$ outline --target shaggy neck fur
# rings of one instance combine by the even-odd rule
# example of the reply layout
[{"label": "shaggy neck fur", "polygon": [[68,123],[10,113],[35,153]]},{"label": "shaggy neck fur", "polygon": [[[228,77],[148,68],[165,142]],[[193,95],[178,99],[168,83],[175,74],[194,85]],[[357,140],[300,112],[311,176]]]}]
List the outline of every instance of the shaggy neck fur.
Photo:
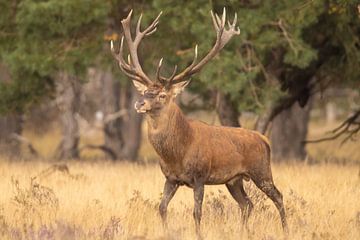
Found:
[{"label": "shaggy neck fur", "polygon": [[191,144],[192,136],[192,130],[188,121],[183,114],[177,105],[172,101],[159,113],[155,115],[154,114],[150,114],[147,116],[149,140],[157,152],[162,158],[165,162],[180,161],[185,155],[189,145]]}]

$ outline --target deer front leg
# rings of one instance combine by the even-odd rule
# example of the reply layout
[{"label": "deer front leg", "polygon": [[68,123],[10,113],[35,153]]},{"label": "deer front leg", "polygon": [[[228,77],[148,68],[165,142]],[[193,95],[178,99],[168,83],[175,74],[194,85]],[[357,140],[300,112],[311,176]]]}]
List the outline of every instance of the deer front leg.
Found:
[{"label": "deer front leg", "polygon": [[202,213],[202,205],[204,193],[204,184],[195,184],[194,189],[194,208],[193,217],[194,215],[196,234],[198,239],[202,239],[201,235],[200,226],[201,219]]},{"label": "deer front leg", "polygon": [[159,210],[162,220],[164,228],[167,229],[167,208],[170,201],[172,199],[176,192],[179,186],[176,182],[171,181],[167,179],[166,178],[166,182],[165,182],[163,194],[160,205],[159,206]]}]

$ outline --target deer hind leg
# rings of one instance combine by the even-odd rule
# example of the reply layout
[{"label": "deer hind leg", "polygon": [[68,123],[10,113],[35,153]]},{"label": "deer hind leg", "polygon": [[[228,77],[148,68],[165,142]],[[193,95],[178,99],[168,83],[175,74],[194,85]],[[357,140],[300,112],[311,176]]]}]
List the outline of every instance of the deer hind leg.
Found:
[{"label": "deer hind leg", "polygon": [[272,177],[264,178],[257,176],[253,176],[252,179],[256,186],[261,190],[272,200],[279,212],[283,229],[286,234],[288,231],[288,226],[287,224],[285,210],[283,202],[283,197],[279,190],[276,187],[273,182]]},{"label": "deer hind leg", "polygon": [[160,216],[161,216],[164,228],[167,229],[167,208],[169,203],[175,194],[179,186],[176,182],[173,182],[167,179],[164,186],[164,190],[160,205],[159,204],[159,208]]},{"label": "deer hind leg", "polygon": [[242,178],[240,178],[228,183],[227,182],[226,186],[232,196],[236,201],[239,205],[242,213],[242,218],[243,224],[246,224],[249,217],[251,213],[253,208],[253,204],[246,193],[243,186],[243,182]]}]

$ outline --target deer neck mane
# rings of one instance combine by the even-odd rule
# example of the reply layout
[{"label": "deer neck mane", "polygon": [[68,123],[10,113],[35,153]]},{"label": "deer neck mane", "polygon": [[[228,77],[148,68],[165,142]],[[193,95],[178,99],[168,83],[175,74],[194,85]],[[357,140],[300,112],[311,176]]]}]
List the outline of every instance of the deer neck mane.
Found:
[{"label": "deer neck mane", "polygon": [[178,106],[172,101],[167,107],[160,112],[160,114],[147,116],[148,128],[148,133],[149,139],[151,143],[159,155],[165,160],[175,160],[180,157],[180,158],[186,153],[187,147],[191,142],[192,134],[192,130],[188,121]]}]

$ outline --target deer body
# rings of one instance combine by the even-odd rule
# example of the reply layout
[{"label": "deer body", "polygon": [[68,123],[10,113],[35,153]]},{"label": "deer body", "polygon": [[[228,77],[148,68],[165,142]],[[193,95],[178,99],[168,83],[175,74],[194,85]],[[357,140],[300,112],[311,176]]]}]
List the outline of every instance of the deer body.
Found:
[{"label": "deer body", "polygon": [[247,177],[253,173],[253,168],[269,166],[269,147],[267,142],[256,132],[242,128],[236,128],[217,126],[212,126],[202,122],[194,120],[187,120],[175,103],[172,103],[166,111],[158,116],[148,116],[148,121],[149,129],[148,133],[149,139],[154,148],[161,158],[160,162],[161,168],[165,176],[169,179],[191,187],[194,187],[194,179],[200,179],[206,184],[224,184],[235,178],[242,177]]},{"label": "deer body", "polygon": [[[141,31],[141,15],[137,23],[134,37],[130,31],[132,10],[122,22],[124,34],[121,40],[120,50],[117,54],[111,41],[111,49],[114,56],[118,61],[120,69],[133,80],[135,86],[142,96],[135,104],[136,112],[146,114],[148,123],[148,136],[151,143],[160,157],[160,166],[166,178],[163,195],[159,208],[164,225],[166,226],[167,207],[180,185],[186,185],[194,189],[194,216],[197,236],[201,239],[200,224],[202,213],[202,203],[204,195],[204,185],[213,184],[225,184],[231,195],[238,203],[242,211],[243,220],[245,223],[253,207],[253,205],[243,187],[243,179],[247,180],[251,179],[255,184],[259,188],[273,201],[279,212],[284,230],[287,229],[284,206],[281,194],[275,186],[272,178],[270,162],[270,148],[267,139],[262,135],[253,131],[240,128],[235,128],[212,126],[199,121],[186,119],[174,101],[176,97],[187,85],[191,76],[201,70],[226,44],[235,35],[241,34],[236,25],[237,17],[225,28],[226,18],[225,8],[221,17],[211,12],[213,22],[216,33],[216,43],[203,59],[197,62],[197,45],[195,49],[195,54],[192,63],[178,74],[176,65],[173,72],[169,78],[161,76],[162,58],[159,62],[156,72],[156,81],[152,81],[142,69],[137,52],[141,40],[156,31],[161,13],[145,30]],[[123,49],[124,37],[130,53],[126,62],[123,56]]]}]

